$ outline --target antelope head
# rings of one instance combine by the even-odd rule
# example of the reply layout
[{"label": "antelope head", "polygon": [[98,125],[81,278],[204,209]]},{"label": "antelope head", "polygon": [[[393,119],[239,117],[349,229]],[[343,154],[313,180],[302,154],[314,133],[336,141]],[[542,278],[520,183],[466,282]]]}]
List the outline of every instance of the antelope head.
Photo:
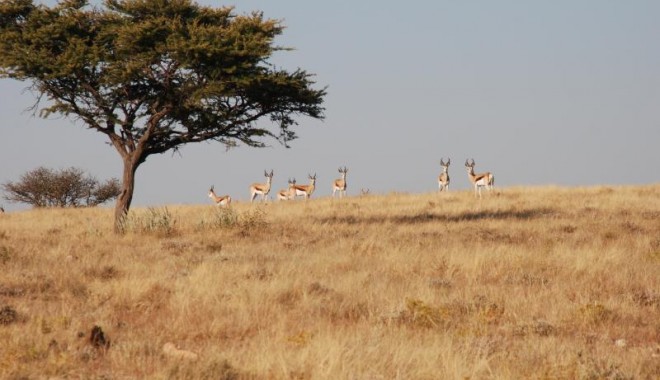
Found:
[{"label": "antelope head", "polygon": [[440,164],[443,168],[445,172],[447,171],[451,161],[449,157],[447,161],[446,164],[442,158],[441,157]]},{"label": "antelope head", "polygon": [[467,168],[468,173],[472,173],[474,169],[475,163],[474,159],[469,159],[471,160],[466,159],[465,163],[465,167]]}]

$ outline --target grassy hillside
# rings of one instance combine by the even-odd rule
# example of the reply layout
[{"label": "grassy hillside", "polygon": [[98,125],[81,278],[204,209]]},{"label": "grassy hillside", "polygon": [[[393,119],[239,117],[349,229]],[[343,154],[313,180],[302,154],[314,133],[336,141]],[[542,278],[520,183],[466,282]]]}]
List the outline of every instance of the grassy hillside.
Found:
[{"label": "grassy hillside", "polygon": [[[229,211],[208,205],[132,210],[126,236],[112,235],[112,211],[103,209],[38,210],[0,215],[0,378],[58,378],[361,379],[508,379],[512,378],[645,379],[660,377],[660,185],[640,187],[557,188],[553,187],[499,189],[499,194],[478,200],[469,192],[376,195],[256,205],[236,204]],[[90,343],[92,327],[101,327],[106,343],[99,338]]]}]

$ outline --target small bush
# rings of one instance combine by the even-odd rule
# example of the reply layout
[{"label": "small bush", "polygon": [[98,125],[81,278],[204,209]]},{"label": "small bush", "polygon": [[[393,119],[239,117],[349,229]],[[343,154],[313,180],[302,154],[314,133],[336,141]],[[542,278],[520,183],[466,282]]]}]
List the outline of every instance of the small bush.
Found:
[{"label": "small bush", "polygon": [[5,264],[11,261],[13,255],[11,251],[8,247],[4,246],[0,246],[0,264]]},{"label": "small bush", "polygon": [[265,219],[266,213],[262,208],[256,208],[247,211],[241,215],[240,220],[240,227],[247,230],[264,227],[267,223]]},{"label": "small bush", "polygon": [[583,306],[578,309],[578,315],[580,319],[587,324],[598,325],[609,321],[614,318],[614,313],[603,305],[597,302],[593,302],[595,303],[590,303]]},{"label": "small bush", "polygon": [[217,360],[204,365],[195,365],[195,366],[185,363],[178,363],[169,369],[169,373],[167,377],[171,379],[195,379],[234,380],[250,377],[239,372],[226,360]]},{"label": "small bush", "polygon": [[541,320],[537,320],[533,325],[533,332],[538,335],[541,336],[548,336],[552,335],[557,331],[556,327],[549,323],[549,322]]},{"label": "small bush", "polygon": [[437,327],[441,325],[443,321],[449,317],[449,311],[444,308],[440,308],[431,306],[418,299],[408,299],[406,302],[406,311],[404,314],[404,319],[413,325],[426,328]]},{"label": "small bush", "polygon": [[84,273],[89,277],[97,279],[104,281],[115,279],[119,276],[119,272],[115,266],[107,265],[99,268],[97,267],[88,268]]},{"label": "small bush", "polygon": [[199,229],[216,228],[227,228],[236,226],[239,220],[239,216],[237,212],[232,208],[226,208],[216,207],[211,214],[210,219],[203,219],[199,222],[198,227]]},{"label": "small bush", "polygon": [[621,369],[621,365],[617,363],[613,363],[606,359],[600,359],[588,358],[584,360],[580,360],[578,371],[578,377],[582,379],[595,379],[629,380],[634,379],[634,376],[628,375]]},{"label": "small bush", "polygon": [[198,224],[198,229],[201,230],[207,229],[228,228],[226,229],[235,228],[239,229],[244,233],[248,233],[254,229],[261,228],[267,225],[266,214],[262,208],[256,208],[240,213],[231,208],[216,208],[211,214],[209,218],[202,219]]},{"label": "small bush", "polygon": [[649,290],[638,290],[633,291],[632,296],[633,301],[637,304],[641,306],[649,306],[653,307],[660,308],[660,293],[655,293]]},{"label": "small bush", "polygon": [[0,325],[8,325],[16,322],[19,321],[19,315],[17,311],[10,306],[4,306],[0,311]]},{"label": "small bush", "polygon": [[314,335],[313,333],[306,331],[302,331],[298,333],[287,337],[287,342],[295,346],[299,346],[300,347],[305,346],[313,339]]},{"label": "small bush", "polygon": [[127,216],[122,223],[124,231],[131,231],[141,233],[160,233],[168,235],[174,232],[176,220],[166,207],[161,209],[155,208],[149,208],[144,214],[136,214],[132,213]]}]

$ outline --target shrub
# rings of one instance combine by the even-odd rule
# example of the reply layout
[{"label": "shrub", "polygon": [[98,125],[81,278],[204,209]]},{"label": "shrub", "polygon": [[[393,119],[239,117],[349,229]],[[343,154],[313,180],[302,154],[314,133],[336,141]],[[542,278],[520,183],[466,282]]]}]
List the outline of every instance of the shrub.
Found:
[{"label": "shrub", "polygon": [[420,300],[414,299],[408,299],[406,302],[406,311],[404,314],[404,319],[416,326],[428,328],[440,326],[449,316],[449,311],[445,308],[434,307],[427,304]]},{"label": "shrub", "polygon": [[168,235],[174,231],[176,220],[172,215],[167,208],[158,209],[156,208],[150,208],[145,212],[147,213],[139,214],[132,213],[125,217],[122,224],[125,231],[130,231],[142,233],[162,233]]},{"label": "shrub", "polygon": [[200,227],[220,228],[227,227],[231,227],[235,226],[238,222],[239,216],[235,210],[231,208],[224,208],[216,207],[213,212],[209,220],[202,220],[200,223]]},{"label": "shrub", "polygon": [[0,264],[4,264],[10,261],[11,260],[13,255],[9,248],[5,246],[0,246]]},{"label": "shrub", "polygon": [[266,216],[266,212],[261,208],[255,208],[245,212],[241,215],[240,222],[240,226],[245,230],[249,230],[258,229],[263,227],[267,225]]},{"label": "shrub", "polygon": [[603,305],[597,302],[593,302],[585,305],[579,308],[577,313],[580,319],[587,324],[596,325],[604,323],[610,321],[615,317],[614,313]]},{"label": "shrub", "polygon": [[266,213],[262,208],[256,208],[240,213],[231,208],[217,208],[212,211],[210,217],[205,217],[199,221],[197,227],[199,230],[220,228],[238,228],[244,233],[248,233],[254,230],[267,226]]},{"label": "shrub", "polygon": [[18,182],[6,182],[0,186],[5,193],[4,199],[13,202],[30,204],[35,207],[66,207],[95,206],[106,202],[117,197],[120,192],[120,184],[118,179],[113,178],[101,183],[95,178],[78,168],[70,168],[57,171],[43,167],[39,167],[22,175]]}]

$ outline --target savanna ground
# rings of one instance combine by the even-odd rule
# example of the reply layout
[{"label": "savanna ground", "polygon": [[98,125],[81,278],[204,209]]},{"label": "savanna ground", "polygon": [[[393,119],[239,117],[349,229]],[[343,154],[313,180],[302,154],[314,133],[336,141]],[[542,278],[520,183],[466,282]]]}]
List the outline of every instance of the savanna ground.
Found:
[{"label": "savanna ground", "polygon": [[[440,194],[393,194],[252,205],[239,203],[226,210],[204,205],[132,210],[124,237],[112,234],[112,209],[43,209],[0,215],[0,378],[204,379],[660,379],[660,185],[630,187],[559,188],[553,187],[499,189],[497,194],[477,201],[469,191]],[[103,338],[90,339],[93,326],[102,328]]]}]

